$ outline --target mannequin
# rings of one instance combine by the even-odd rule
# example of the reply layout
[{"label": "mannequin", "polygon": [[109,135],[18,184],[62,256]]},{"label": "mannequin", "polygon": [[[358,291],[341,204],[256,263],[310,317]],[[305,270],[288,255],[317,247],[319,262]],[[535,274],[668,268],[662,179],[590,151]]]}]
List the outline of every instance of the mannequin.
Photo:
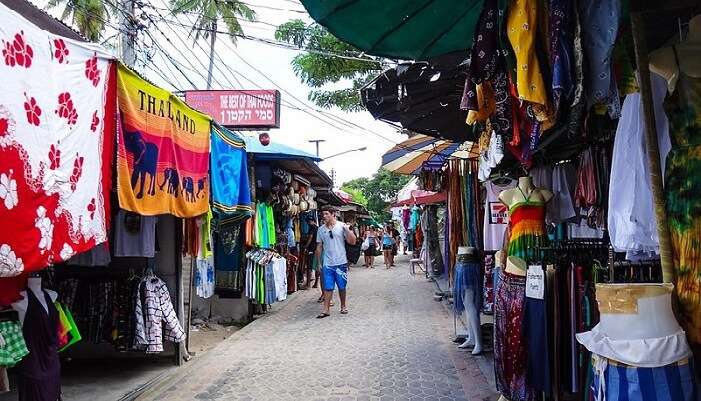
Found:
[{"label": "mannequin", "polygon": [[28,281],[28,290],[22,292],[23,299],[13,304],[13,308],[18,312],[22,326],[22,333],[30,354],[17,364],[18,382],[17,386],[20,400],[29,401],[57,401],[61,395],[60,363],[58,352],[58,332],[57,328],[59,321],[58,313],[53,303],[57,297],[57,293],[42,288],[42,280],[38,277],[30,277]]},{"label": "mannequin", "polygon": [[697,78],[701,77],[701,49],[701,14],[692,18],[689,22],[689,27],[687,37],[681,42],[672,47],[666,47],[658,49],[650,53],[649,57],[650,61],[650,70],[660,75],[666,79],[668,84],[668,89],[670,93],[674,92],[679,76],[679,70],[674,53],[675,49],[679,59],[683,61],[684,72],[689,75]]},{"label": "mannequin", "polygon": [[[53,302],[57,301],[58,295],[54,290],[42,289],[42,279],[39,277],[29,277],[27,286],[28,290],[32,291],[44,309],[47,313],[49,309],[42,291],[46,291]],[[20,292],[22,299],[12,304],[12,308],[18,312],[20,323],[23,323],[27,310],[29,300],[27,292],[26,290]]]},{"label": "mannequin", "polygon": [[517,187],[512,189],[505,190],[500,193],[499,198],[501,202],[508,206],[510,209],[517,204],[529,200],[535,202],[547,203],[553,197],[553,193],[546,189],[535,188],[531,176],[522,176],[524,177],[519,177]]},{"label": "mannequin", "polygon": [[478,258],[474,247],[466,247],[462,246],[458,248],[457,264],[468,271],[463,272],[465,278],[464,295],[465,310],[468,323],[468,336],[462,344],[457,347],[464,349],[474,347],[471,355],[479,355],[482,351],[481,325],[480,318],[480,305],[477,304],[477,300],[481,299],[481,287],[479,282],[480,278],[480,262]]},{"label": "mannequin", "polygon": [[519,276],[526,276],[527,270],[527,263],[522,259],[518,257],[512,256],[507,257],[505,272],[511,274]]}]

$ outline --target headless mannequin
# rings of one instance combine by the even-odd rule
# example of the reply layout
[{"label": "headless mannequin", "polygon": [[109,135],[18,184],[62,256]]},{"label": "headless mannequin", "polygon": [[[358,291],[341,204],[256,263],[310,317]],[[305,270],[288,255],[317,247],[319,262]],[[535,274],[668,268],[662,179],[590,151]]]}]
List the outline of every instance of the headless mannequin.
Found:
[{"label": "headless mannequin", "polygon": [[[30,277],[28,280],[28,290],[32,291],[43,307],[48,314],[48,307],[42,289],[42,279],[38,277]],[[27,310],[29,299],[27,292],[27,290],[20,292],[20,294],[24,298],[12,304],[12,308],[18,312],[20,323],[23,323]],[[49,295],[49,296],[54,303],[59,295],[52,290],[44,289]]]},{"label": "headless mannequin", "polygon": [[[473,288],[466,288],[464,292],[465,307],[465,311],[468,322],[468,336],[463,344],[457,346],[460,348],[465,348],[474,347],[471,355],[479,355],[482,351],[481,327],[479,306],[474,303],[476,288],[472,287]],[[476,258],[476,249],[473,247],[458,247],[458,255],[469,255]]]},{"label": "headless mannequin", "polygon": [[524,176],[519,178],[517,187],[503,191],[499,195],[499,200],[510,208],[519,203],[529,201],[546,203],[553,197],[553,193],[549,190],[537,188],[534,185],[531,176]]},{"label": "headless mannequin", "polygon": [[[697,15],[690,20],[689,25],[688,34],[685,40],[675,45],[674,49],[670,46],[655,50],[649,55],[651,71],[663,77],[667,80],[669,93],[674,92],[681,68],[685,74],[696,78],[701,77],[701,43],[701,15]],[[678,65],[674,53],[675,48],[681,65]]]}]

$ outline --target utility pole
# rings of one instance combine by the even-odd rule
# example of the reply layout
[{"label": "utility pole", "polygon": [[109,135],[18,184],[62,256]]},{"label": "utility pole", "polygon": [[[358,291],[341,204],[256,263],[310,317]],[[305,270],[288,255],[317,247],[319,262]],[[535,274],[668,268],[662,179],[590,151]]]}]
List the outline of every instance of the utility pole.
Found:
[{"label": "utility pole", "polygon": [[135,48],[136,38],[138,30],[134,23],[135,17],[136,0],[119,0],[119,7],[121,8],[121,12],[119,12],[119,24],[121,32],[122,62],[131,68],[135,67],[136,61],[136,55]]},{"label": "utility pole", "polygon": [[335,169],[332,168],[330,172],[331,177],[332,181],[332,187],[335,188],[336,186],[336,174]]},{"label": "utility pole", "polygon": [[319,139],[315,140],[310,140],[307,142],[314,143],[315,143],[316,147],[316,157],[318,158],[320,154],[320,149],[319,145],[321,142],[325,142],[325,140]]}]

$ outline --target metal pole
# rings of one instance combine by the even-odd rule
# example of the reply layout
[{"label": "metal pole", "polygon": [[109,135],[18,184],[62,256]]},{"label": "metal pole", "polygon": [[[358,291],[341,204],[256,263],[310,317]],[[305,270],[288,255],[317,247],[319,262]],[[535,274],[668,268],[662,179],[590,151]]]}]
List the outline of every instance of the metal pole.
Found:
[{"label": "metal pole", "polygon": [[666,283],[674,281],[674,270],[671,237],[667,219],[658,141],[651,86],[648,51],[645,34],[644,15],[637,13],[631,13],[631,26],[634,43],[635,53],[639,76],[639,83],[645,121],[645,135],[649,165],[649,172],[655,208],[655,212],[660,248],[660,255],[663,279]]},{"label": "metal pole", "polygon": [[137,31],[133,23],[134,19],[135,4],[135,0],[120,0],[120,7],[121,9],[119,21],[121,30],[122,62],[129,67],[134,67],[136,60],[135,46]]},{"label": "metal pole", "polygon": [[315,143],[316,147],[316,156],[319,157],[320,151],[319,153],[320,149],[319,143],[320,144],[321,142],[325,142],[325,140],[319,139],[315,140],[310,140],[307,142],[314,143]]}]

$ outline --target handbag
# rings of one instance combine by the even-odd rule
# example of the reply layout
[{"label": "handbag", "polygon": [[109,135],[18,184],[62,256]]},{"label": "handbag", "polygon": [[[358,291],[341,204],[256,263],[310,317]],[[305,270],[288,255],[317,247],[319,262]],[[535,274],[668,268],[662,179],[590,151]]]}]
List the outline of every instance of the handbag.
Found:
[{"label": "handbag", "polygon": [[361,250],[364,251],[366,251],[369,247],[370,238],[368,236],[363,242],[361,246]]},{"label": "handbag", "polygon": [[82,339],[71,312],[67,307],[59,302],[54,302],[59,318],[58,330],[59,344],[59,352],[62,352]]}]

